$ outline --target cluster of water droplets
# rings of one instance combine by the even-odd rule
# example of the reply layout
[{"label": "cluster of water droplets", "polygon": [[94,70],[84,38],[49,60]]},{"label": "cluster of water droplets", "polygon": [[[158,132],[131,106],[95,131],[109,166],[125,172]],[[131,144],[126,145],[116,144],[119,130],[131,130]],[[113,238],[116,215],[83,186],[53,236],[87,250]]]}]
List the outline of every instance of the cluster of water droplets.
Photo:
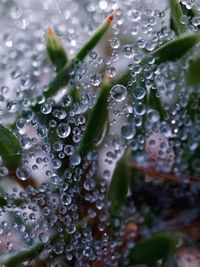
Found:
[{"label": "cluster of water droplets", "polygon": [[[1,195],[2,205],[0,209],[0,238],[0,246],[4,251],[17,252],[26,247],[39,243],[43,244],[47,256],[39,255],[53,260],[52,266],[58,266],[60,254],[64,257],[64,261],[72,262],[77,266],[88,267],[100,263],[104,266],[118,266],[122,262],[124,266],[128,266],[127,256],[129,251],[134,245],[133,238],[121,253],[120,248],[123,244],[122,238],[127,234],[125,226],[132,221],[143,223],[143,215],[138,213],[133,206],[125,206],[118,218],[110,218],[109,209],[111,204],[107,200],[108,187],[116,162],[126,149],[131,151],[133,161],[146,167],[151,167],[166,172],[172,172],[178,175],[184,173],[186,178],[192,174],[197,175],[199,171],[199,159],[193,155],[199,143],[200,117],[197,113],[193,116],[184,111],[189,107],[194,111],[198,111],[198,100],[195,100],[196,88],[188,88],[184,77],[188,62],[187,57],[182,64],[169,62],[156,66],[154,57],[145,55],[165,42],[174,38],[175,34],[167,23],[168,10],[164,8],[160,11],[138,1],[85,1],[86,11],[75,1],[57,1],[53,4],[49,1],[31,3],[31,1],[13,1],[12,5],[6,0],[0,2],[0,14],[5,18],[0,39],[2,45],[0,69],[0,122],[8,126],[16,121],[12,128],[20,143],[22,151],[22,161],[14,174],[10,173],[14,184],[11,189],[8,181],[5,186],[8,192]],[[56,74],[55,69],[47,59],[45,47],[45,31],[50,22],[55,28],[71,58],[98,25],[113,8],[118,8],[111,32],[103,44],[92,50],[84,62],[78,62],[70,73],[71,77],[69,84],[64,90],[64,94],[59,101],[52,98],[46,100],[40,96],[47,85]],[[79,150],[81,139],[86,129],[89,115],[92,111],[101,88],[111,83],[108,100],[108,125],[97,144],[101,144],[100,148],[82,157]],[[0,159],[0,176],[6,178],[10,171]],[[42,103],[40,111],[35,115],[30,106],[38,99]],[[189,23],[194,26],[193,31],[200,24],[199,17],[194,17]],[[157,109],[156,98],[161,102],[164,115]],[[190,11],[191,1],[180,1]],[[116,81],[124,72],[128,73],[124,81]],[[67,92],[72,88],[79,101]],[[152,102],[149,96],[151,93],[155,96]],[[192,163],[187,159],[188,154],[192,159]],[[96,225],[94,230],[90,225]],[[31,12],[34,4],[35,11]],[[192,6],[197,5],[194,0]]]}]

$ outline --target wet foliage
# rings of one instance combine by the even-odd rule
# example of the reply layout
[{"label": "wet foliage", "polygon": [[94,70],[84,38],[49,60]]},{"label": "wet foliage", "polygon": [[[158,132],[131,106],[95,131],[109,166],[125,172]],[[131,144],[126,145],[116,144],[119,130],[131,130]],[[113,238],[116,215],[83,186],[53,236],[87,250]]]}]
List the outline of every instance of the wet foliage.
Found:
[{"label": "wet foliage", "polygon": [[[3,0],[0,3],[0,18],[2,22],[0,37],[0,246],[0,266],[5,267],[37,266],[60,267],[120,267],[139,266],[156,267],[178,266],[190,260],[199,264],[198,250],[200,243],[199,223],[200,219],[200,57],[200,3],[196,0],[170,0],[159,4],[155,1],[139,0],[99,0],[62,0],[53,1]],[[186,257],[189,248],[193,248],[191,255]]]}]

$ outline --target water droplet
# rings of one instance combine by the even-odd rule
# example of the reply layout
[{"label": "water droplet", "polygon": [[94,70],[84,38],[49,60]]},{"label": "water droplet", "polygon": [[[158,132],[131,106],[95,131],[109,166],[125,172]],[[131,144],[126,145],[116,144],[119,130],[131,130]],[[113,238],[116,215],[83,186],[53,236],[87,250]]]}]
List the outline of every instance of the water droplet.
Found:
[{"label": "water droplet", "polygon": [[133,58],[134,56],[134,50],[133,45],[125,45],[123,48],[123,55],[127,58]]},{"label": "water droplet", "polygon": [[71,131],[71,126],[70,128],[69,124],[65,123],[60,123],[57,127],[56,131],[58,136],[61,138],[65,138],[69,136]]},{"label": "water droplet", "polygon": [[73,154],[70,158],[70,163],[74,166],[76,166],[80,164],[81,162],[81,157],[77,154]]},{"label": "water droplet", "polygon": [[9,173],[8,169],[4,166],[0,166],[0,176],[3,177],[8,175]]},{"label": "water droplet", "polygon": [[72,200],[70,195],[65,193],[63,195],[62,193],[61,200],[64,205],[68,205],[72,203],[71,202]]},{"label": "water droplet", "polygon": [[133,124],[129,123],[130,124],[124,125],[122,126],[121,131],[122,136],[126,139],[129,140],[133,138],[135,136],[136,130]]},{"label": "water droplet", "polygon": [[94,86],[99,86],[101,83],[102,79],[102,75],[98,73],[94,73],[90,75],[90,84]]},{"label": "water droplet", "polygon": [[70,145],[66,145],[64,148],[64,151],[67,156],[69,156],[73,154],[74,152],[74,146]]},{"label": "water droplet", "polygon": [[120,47],[120,40],[117,38],[115,37],[111,39],[110,44],[113,49],[116,49]]},{"label": "water droplet", "polygon": [[116,84],[118,85],[114,85],[111,90],[110,94],[113,99],[118,102],[121,102],[125,100],[127,96],[127,91],[126,87],[122,86],[124,85]]},{"label": "water droplet", "polygon": [[52,109],[52,105],[49,103],[45,103],[41,106],[41,110],[43,114],[49,114],[50,113]]},{"label": "water droplet", "polygon": [[38,127],[37,131],[37,135],[42,138],[43,138],[47,137],[48,133],[48,128],[44,126],[42,126],[42,125]]},{"label": "water droplet", "polygon": [[22,167],[24,166],[17,168],[16,171],[16,175],[19,179],[25,181],[23,180],[27,180],[30,176],[30,170],[26,167]]},{"label": "water droplet", "polygon": [[146,92],[144,88],[142,87],[137,87],[133,89],[133,95],[136,99],[140,100],[143,99],[146,94]]},{"label": "water droplet", "polygon": [[47,233],[43,232],[42,231],[39,235],[39,238],[40,242],[45,243],[47,243],[49,239],[49,237]]}]

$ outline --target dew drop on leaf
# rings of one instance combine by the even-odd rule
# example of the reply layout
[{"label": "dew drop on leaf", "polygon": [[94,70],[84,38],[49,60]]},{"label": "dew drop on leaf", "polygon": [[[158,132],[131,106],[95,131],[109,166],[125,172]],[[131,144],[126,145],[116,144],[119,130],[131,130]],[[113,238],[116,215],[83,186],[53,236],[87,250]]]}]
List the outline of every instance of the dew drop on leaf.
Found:
[{"label": "dew drop on leaf", "polygon": [[127,91],[126,87],[122,86],[124,85],[116,84],[118,85],[114,85],[111,89],[111,90],[110,94],[113,99],[118,102],[121,102],[125,100],[127,96]]}]

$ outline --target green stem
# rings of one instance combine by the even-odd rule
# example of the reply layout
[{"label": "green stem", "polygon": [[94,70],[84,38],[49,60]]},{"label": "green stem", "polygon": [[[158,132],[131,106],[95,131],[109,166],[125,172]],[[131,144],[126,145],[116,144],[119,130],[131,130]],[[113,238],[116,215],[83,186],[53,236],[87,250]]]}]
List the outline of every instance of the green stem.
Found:
[{"label": "green stem", "polygon": [[21,252],[14,255],[8,259],[3,262],[3,265],[7,267],[16,267],[19,263],[32,259],[35,255],[39,253],[45,248],[45,244],[42,244],[40,243],[36,245],[28,248],[27,250],[21,251]]}]

